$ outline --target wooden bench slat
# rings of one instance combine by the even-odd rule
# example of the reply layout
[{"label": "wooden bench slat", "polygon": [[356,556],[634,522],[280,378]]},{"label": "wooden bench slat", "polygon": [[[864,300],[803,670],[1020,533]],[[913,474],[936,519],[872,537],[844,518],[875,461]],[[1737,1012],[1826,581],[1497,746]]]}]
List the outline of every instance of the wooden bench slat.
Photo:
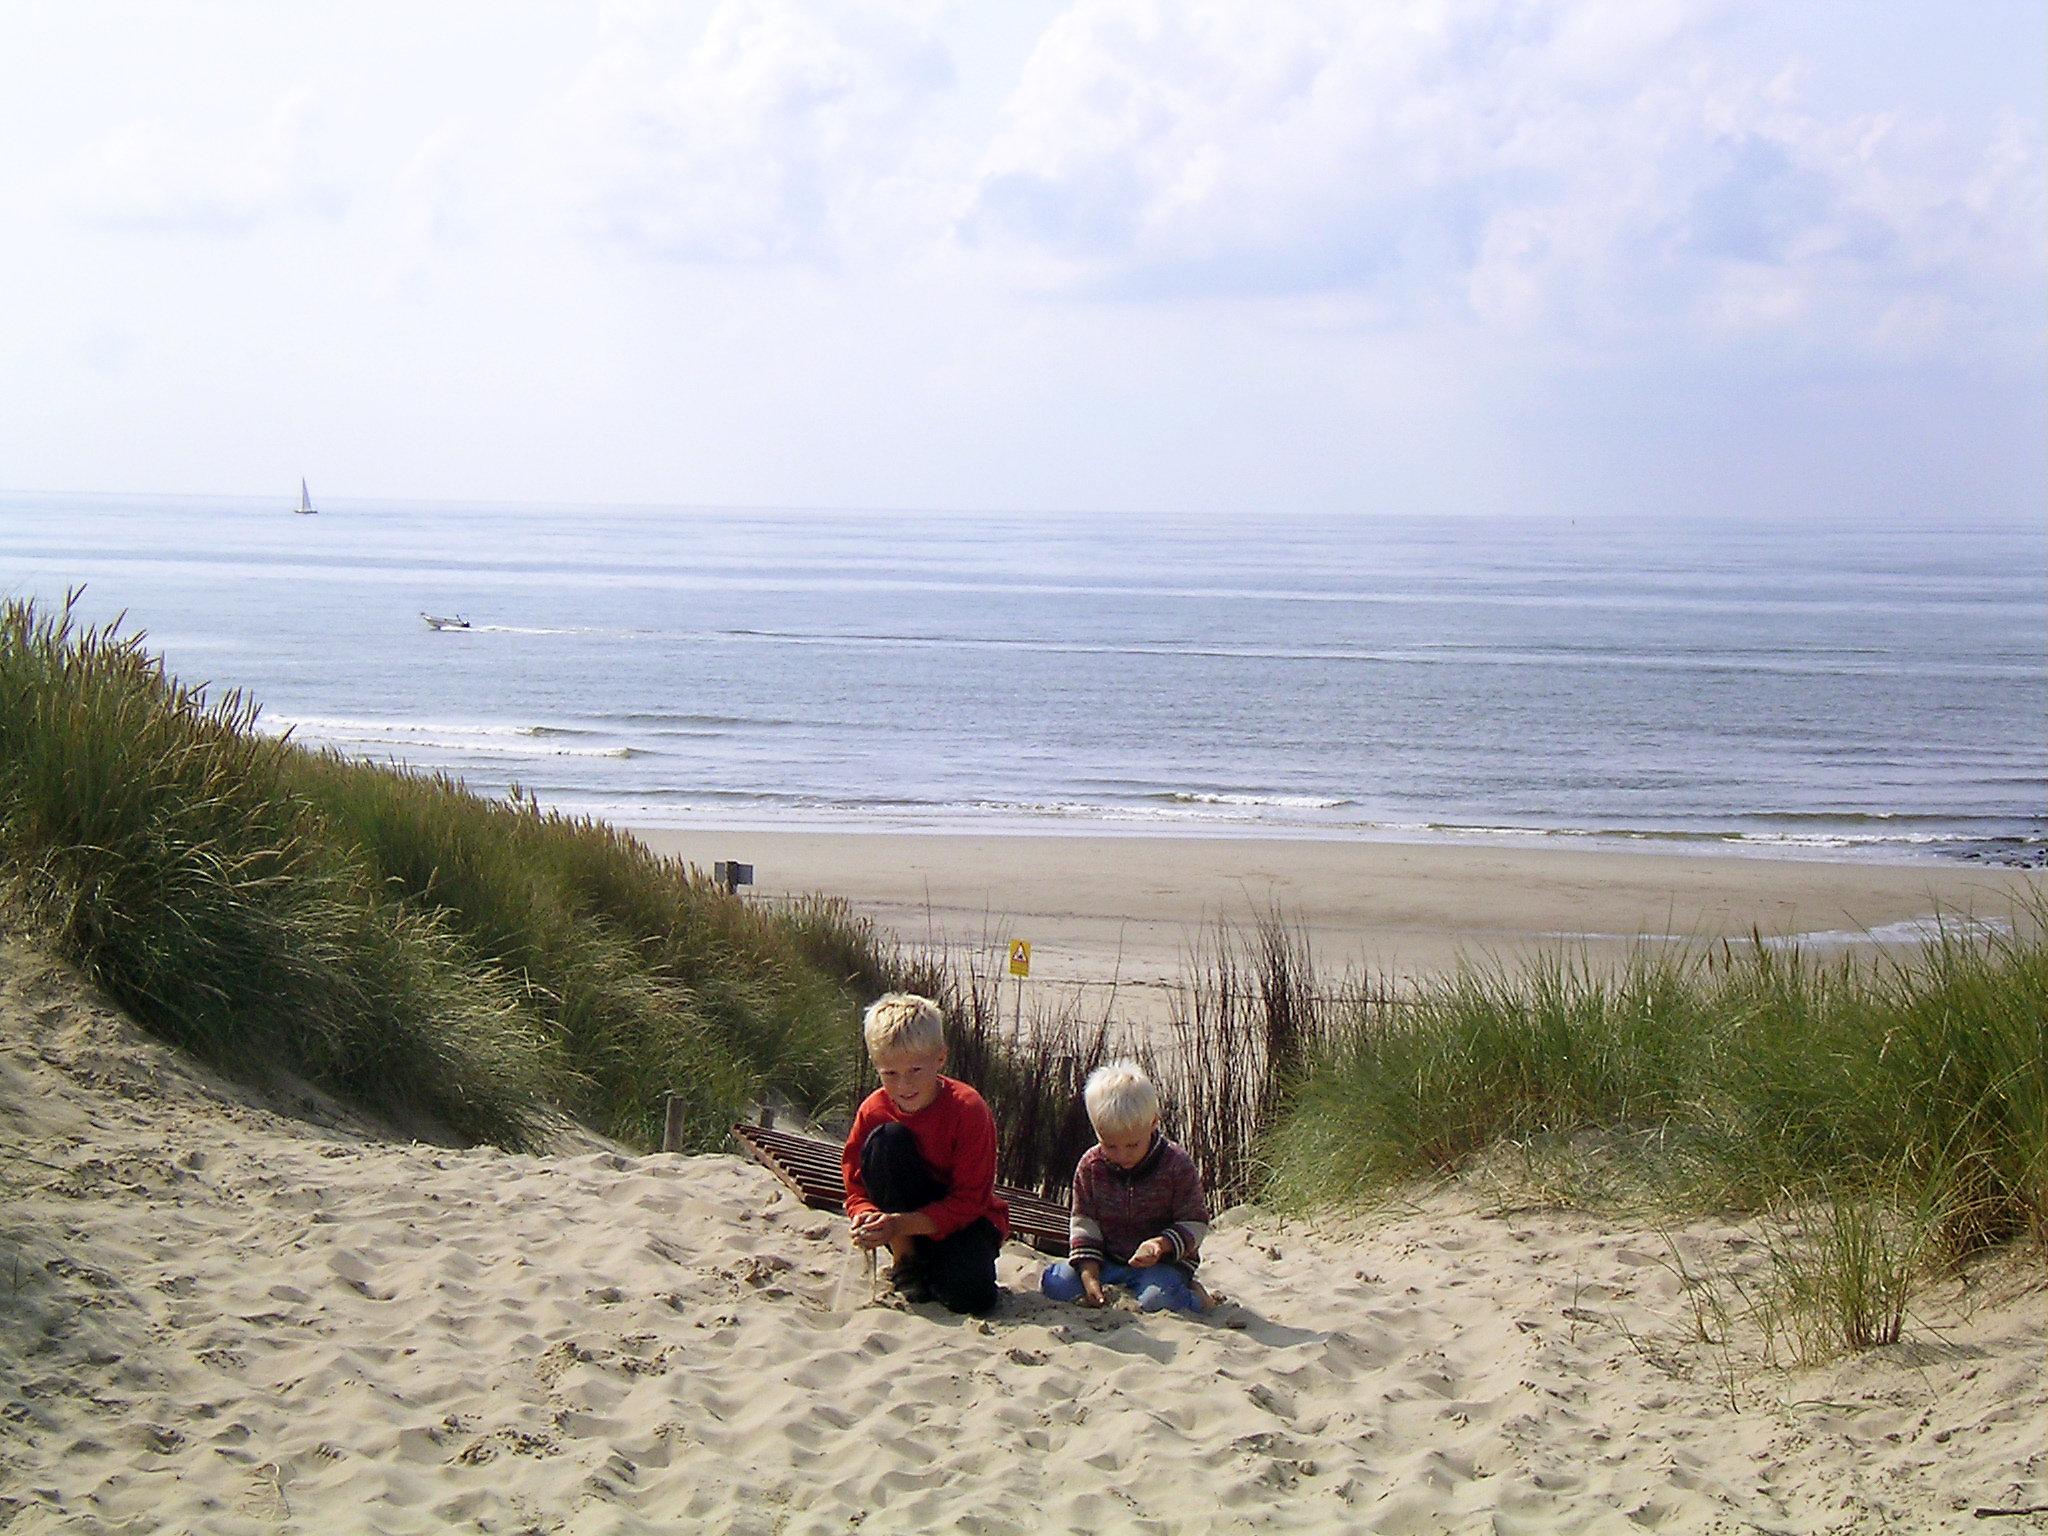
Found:
[{"label": "wooden bench slat", "polygon": [[[769,1170],[808,1207],[839,1212],[844,1211],[845,1191],[839,1143],[743,1123],[733,1126],[731,1135],[749,1155]],[[1063,1207],[1031,1191],[1000,1184],[994,1190],[1008,1205],[1013,1235],[1048,1254],[1063,1256],[1068,1252],[1068,1211]]]}]

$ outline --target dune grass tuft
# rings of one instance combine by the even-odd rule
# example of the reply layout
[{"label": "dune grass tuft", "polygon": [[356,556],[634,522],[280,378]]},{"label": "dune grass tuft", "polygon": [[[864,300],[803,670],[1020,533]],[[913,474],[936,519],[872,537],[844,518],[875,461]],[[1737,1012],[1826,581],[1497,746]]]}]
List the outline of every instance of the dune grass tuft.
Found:
[{"label": "dune grass tuft", "polygon": [[520,1146],[556,1108],[643,1146],[655,1140],[663,1093],[683,1093],[691,1144],[711,1147],[771,1084],[806,1103],[835,1104],[848,1091],[843,1043],[875,956],[872,935],[842,910],[823,904],[789,919],[750,906],[608,827],[476,797],[454,783],[310,752],[255,729],[255,706],[174,681],[133,636],[12,603],[0,611],[0,876],[15,917],[77,963],[148,1028],[233,1070],[296,1072],[359,1103],[436,1122],[459,1136]]},{"label": "dune grass tuft", "polygon": [[843,1037],[857,1008],[860,964],[845,976],[825,967],[857,962],[870,939],[844,911],[819,904],[792,918],[738,900],[701,874],[600,823],[482,799],[444,778],[387,773],[324,755],[294,760],[294,782],[321,810],[333,834],[408,908],[436,912],[467,953],[520,979],[523,1003],[546,1022],[574,1076],[560,1084],[560,1106],[615,1136],[645,1146],[659,1139],[663,1095],[681,1095],[692,1145],[708,1148],[771,1088],[809,1107],[836,1103],[846,1092]]},{"label": "dune grass tuft", "polygon": [[350,1097],[428,1116],[467,1136],[518,1142],[565,1066],[544,1031],[519,1008],[514,979],[500,968],[460,962],[436,913],[407,909],[331,842],[317,809],[290,786],[293,748],[251,730],[255,708],[232,694],[216,702],[173,680],[131,639],[12,603],[0,615],[0,864],[14,909],[151,1029],[222,1064],[288,1069]]},{"label": "dune grass tuft", "polygon": [[1489,1147],[1561,1145],[1596,1136],[1631,1160],[1631,1185],[1665,1211],[1719,1209],[1766,1218],[1786,1296],[1808,1321],[1820,1307],[1837,1342],[1854,1348],[1895,1337],[1914,1273],[2014,1239],[2048,1242],[2048,912],[2018,912],[2009,933],[1950,923],[1919,953],[1831,965],[1771,947],[1642,953],[1617,976],[1562,954],[1517,970],[1469,971],[1423,986],[1405,1007],[1340,1024],[1267,1143],[1273,1200],[1297,1208],[1368,1200],[1403,1179],[1456,1172]]}]

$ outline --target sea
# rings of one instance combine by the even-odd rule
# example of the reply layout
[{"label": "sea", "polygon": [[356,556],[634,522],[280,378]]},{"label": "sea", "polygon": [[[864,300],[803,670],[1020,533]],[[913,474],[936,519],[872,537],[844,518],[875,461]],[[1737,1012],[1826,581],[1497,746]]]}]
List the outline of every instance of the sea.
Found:
[{"label": "sea", "polygon": [[76,621],[142,631],[176,677],[258,700],[261,726],[314,748],[459,778],[475,791],[638,826],[1265,836],[1628,846],[1885,859],[1959,858],[2037,865],[2048,848],[2048,527],[2042,520],[1612,516],[1113,515],[460,504],[333,499],[305,517],[283,491],[268,499],[0,494],[0,593],[54,612],[74,594]]}]

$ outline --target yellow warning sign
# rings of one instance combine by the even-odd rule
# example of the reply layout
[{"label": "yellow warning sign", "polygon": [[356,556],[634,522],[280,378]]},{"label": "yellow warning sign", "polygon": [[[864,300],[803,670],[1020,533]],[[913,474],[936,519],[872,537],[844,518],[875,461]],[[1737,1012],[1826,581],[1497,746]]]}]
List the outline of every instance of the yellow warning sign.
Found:
[{"label": "yellow warning sign", "polygon": [[1011,941],[1009,953],[1009,974],[1019,977],[1028,977],[1030,969],[1031,945],[1029,941],[1019,939]]}]

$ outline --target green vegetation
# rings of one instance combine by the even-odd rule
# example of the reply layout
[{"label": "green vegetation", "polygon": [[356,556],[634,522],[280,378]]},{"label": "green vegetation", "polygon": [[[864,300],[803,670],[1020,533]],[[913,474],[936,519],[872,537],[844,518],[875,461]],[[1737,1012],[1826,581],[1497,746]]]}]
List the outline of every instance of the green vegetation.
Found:
[{"label": "green vegetation", "polygon": [[1271,1142],[1275,1195],[1301,1205],[1356,1198],[1412,1175],[1451,1171],[1484,1147],[1599,1132],[1647,1139],[1663,1193],[1696,1206],[1756,1210],[1779,1200],[1855,1190],[1907,1190],[1931,1212],[1942,1250],[1956,1256],[2020,1235],[2048,1236],[2048,946],[2036,913],[2021,933],[1973,939],[1952,927],[1916,958],[1827,967],[1766,947],[1643,957],[1615,978],[1560,957],[1516,972],[1463,972],[1342,1030],[1321,1056]]},{"label": "green vegetation", "polygon": [[520,978],[520,1003],[540,1022],[567,1070],[550,1095],[560,1107],[616,1137],[643,1145],[658,1144],[663,1095],[681,1095],[692,1144],[710,1148],[772,1088],[811,1110],[835,1109],[846,1093],[844,1041],[863,997],[849,982],[872,970],[872,941],[841,907],[816,902],[791,919],[751,906],[603,824],[483,800],[446,779],[404,775],[324,755],[298,754],[292,784],[317,806],[326,825],[404,909],[436,913],[467,959]]},{"label": "green vegetation", "polygon": [[[1356,1010],[1320,1053],[1267,1141],[1270,1199],[1297,1208],[1366,1200],[1412,1177],[1455,1172],[1484,1150],[1513,1144],[1561,1169],[1573,1197],[1597,1202],[1623,1183],[1660,1212],[1723,1210],[1760,1216],[1779,1271],[1781,1297],[1811,1355],[1821,1332],[1848,1348],[1896,1339],[1915,1274],[2012,1240],[2048,1241],[2048,912],[2020,913],[2017,933],[1984,935],[1953,924],[1913,958],[1829,965],[1765,947],[1644,956],[1613,978],[1562,957],[1515,972],[1467,972],[1425,987],[1401,1006]],[[1577,1152],[1591,1137],[1605,1152],[1589,1161]]]},{"label": "green vegetation", "polygon": [[812,903],[784,915],[760,912],[605,827],[474,796],[452,783],[314,754],[254,730],[255,708],[233,694],[217,701],[168,677],[140,641],[9,603],[0,616],[0,866],[14,916],[83,968],[146,1027],[235,1071],[289,1070],[371,1108],[424,1117],[462,1136],[522,1146],[553,1109],[645,1146],[657,1135],[663,1093],[684,1094],[692,1143],[713,1146],[770,1084],[807,1107],[836,1108],[848,1090],[845,1041],[880,960],[870,932],[834,903]]}]

